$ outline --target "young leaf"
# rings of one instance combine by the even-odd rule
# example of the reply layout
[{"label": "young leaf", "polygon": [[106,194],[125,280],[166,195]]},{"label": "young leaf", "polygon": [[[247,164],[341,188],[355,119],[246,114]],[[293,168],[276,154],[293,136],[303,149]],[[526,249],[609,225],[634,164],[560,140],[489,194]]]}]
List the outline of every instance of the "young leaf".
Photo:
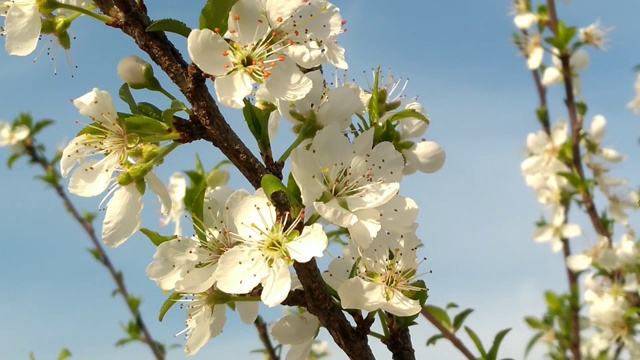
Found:
[{"label": "young leaf", "polygon": [[188,37],[192,29],[190,28],[183,22],[175,19],[167,18],[168,19],[163,19],[152,22],[152,24],[148,26],[146,30],[147,32],[160,31],[176,33],[185,37]]},{"label": "young leaf", "polygon": [[463,324],[465,320],[474,310],[474,309],[469,308],[464,310],[455,316],[453,322],[453,328],[454,328],[456,332]]},{"label": "young leaf", "polygon": [[512,328],[507,328],[497,333],[492,344],[492,346],[489,351],[487,355],[487,360],[496,360],[500,344],[506,335],[511,329]]},{"label": "young leaf", "polygon": [[427,311],[446,327],[451,330],[452,326],[451,325],[451,321],[448,314],[447,314],[445,310],[436,306],[431,305],[427,305],[423,308]]},{"label": "young leaf", "polygon": [[176,235],[168,236],[163,236],[156,232],[146,228],[141,228],[140,231],[149,238],[149,239],[154,245],[158,246],[164,242],[177,238],[177,236]]},{"label": "young leaf", "polygon": [[544,332],[538,332],[537,334],[533,336],[529,342],[527,344],[525,351],[525,358],[526,358],[533,347],[542,337],[544,334]]},{"label": "young leaf", "polygon": [[127,103],[132,113],[137,113],[137,105],[128,85],[128,84],[125,83],[120,87],[119,92],[119,97],[126,103]]},{"label": "young leaf", "polygon": [[237,0],[208,0],[201,12],[200,17],[199,25],[201,29],[207,28],[222,35],[225,34],[228,29],[228,20],[230,11]]},{"label": "young leaf", "polygon": [[481,354],[482,359],[486,358],[487,354],[482,344],[482,343],[476,333],[470,328],[466,326],[464,328],[467,333],[474,343]]},{"label": "young leaf", "polygon": [[435,345],[437,341],[445,337],[441,334],[437,334],[429,338],[426,343],[426,346]]},{"label": "young leaf", "polygon": [[63,348],[60,353],[58,357],[58,360],[64,360],[71,357],[72,355],[70,351],[66,348]]}]

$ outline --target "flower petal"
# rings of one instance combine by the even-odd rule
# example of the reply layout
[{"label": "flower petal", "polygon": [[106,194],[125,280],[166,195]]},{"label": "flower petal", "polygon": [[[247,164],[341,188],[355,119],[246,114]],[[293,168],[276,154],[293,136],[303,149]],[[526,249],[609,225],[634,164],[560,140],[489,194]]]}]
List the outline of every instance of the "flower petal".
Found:
[{"label": "flower petal", "polygon": [[102,229],[102,235],[103,241],[107,246],[115,248],[123,243],[139,229],[141,225],[141,213],[143,206],[141,195],[134,184],[122,187],[115,191],[107,206],[107,209]]},{"label": "flower petal", "polygon": [[41,30],[41,18],[36,1],[28,3],[14,3],[9,9],[6,15],[5,24],[6,37],[5,48],[10,55],[25,56],[33,52],[37,46]]}]

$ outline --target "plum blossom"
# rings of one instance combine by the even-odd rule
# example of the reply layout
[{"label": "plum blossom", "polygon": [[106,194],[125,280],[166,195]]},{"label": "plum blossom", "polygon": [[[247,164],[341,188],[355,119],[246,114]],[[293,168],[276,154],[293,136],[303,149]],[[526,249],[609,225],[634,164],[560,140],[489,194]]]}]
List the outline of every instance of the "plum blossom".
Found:
[{"label": "plum blossom", "polygon": [[515,25],[521,30],[527,30],[529,29],[538,22],[538,16],[531,11],[530,3],[525,0],[516,0],[514,4],[514,14],[515,12],[514,21]]},{"label": "plum blossom", "polygon": [[[351,125],[351,118],[354,114],[359,113],[364,111],[364,106],[360,100],[360,89],[350,84],[345,84],[335,88],[329,88],[324,86],[324,81],[321,71],[317,70],[305,74],[311,79],[313,86],[307,95],[303,98],[294,102],[279,99],[275,99],[278,110],[282,117],[294,125],[294,132],[299,132],[301,127],[306,123],[315,128],[321,128],[336,123],[339,125],[340,129],[345,129]],[[304,117],[304,123],[299,120]]]},{"label": "plum blossom", "polygon": [[565,210],[560,207],[555,210],[551,223],[539,227],[534,234],[534,241],[539,242],[550,242],[552,246],[552,250],[555,252],[560,251],[563,247],[563,240],[573,238],[581,235],[582,231],[579,225],[575,224],[569,224],[565,222]]},{"label": "plum blossom", "polygon": [[312,68],[328,62],[340,69],[348,69],[344,54],[346,50],[337,44],[336,37],[345,31],[342,26],[347,22],[342,20],[339,9],[325,0],[307,1],[262,0],[265,4],[265,13],[270,25],[274,30],[278,40],[288,44],[281,50],[304,68]]},{"label": "plum blossom", "polygon": [[[187,333],[187,340],[185,346],[185,353],[190,356],[196,354],[210,339],[219,335],[223,330],[226,320],[226,304],[216,302],[219,292],[214,287],[204,292],[195,294],[185,294],[179,302],[181,307],[187,310],[186,324],[186,328],[175,336]],[[237,302],[235,306],[239,313],[242,321],[246,324],[252,324],[258,316],[258,309],[257,302]]]},{"label": "plum blossom", "polygon": [[[429,126],[429,122],[413,117],[408,117],[398,121],[397,126],[400,136],[400,142],[412,142],[414,143],[410,147],[402,149],[402,154],[406,161],[406,164],[402,174],[406,175],[411,174],[417,170],[426,173],[433,173],[441,169],[444,164],[446,157],[445,151],[436,143],[432,141],[427,141],[423,138],[417,143],[411,139],[423,137]],[[426,111],[420,103],[416,102],[406,104],[405,109],[410,109],[414,110],[428,118]]]},{"label": "plum blossom", "polygon": [[[119,119],[110,94],[95,87],[92,91],[73,101],[74,105],[78,108],[81,114],[90,118],[93,122],[90,126],[90,130],[83,133],[71,140],[64,150],[60,161],[61,173],[63,177],[67,177],[74,166],[78,164],[70,179],[69,191],[77,195],[87,197],[95,196],[103,192],[112,180],[113,173],[123,168],[128,161],[128,151],[137,144],[137,134],[128,135],[123,122]],[[104,156],[101,160],[90,159],[96,156]]]},{"label": "plum blossom", "polygon": [[328,239],[320,224],[305,225],[300,234],[296,228],[302,219],[296,217],[291,225],[286,226],[288,219],[278,220],[275,208],[260,189],[255,195],[247,196],[240,201],[233,217],[236,233],[231,235],[239,243],[220,256],[216,276],[218,289],[231,294],[247,294],[259,284],[263,286],[261,300],[268,306],[272,307],[281,303],[287,296],[291,288],[291,277],[289,267],[295,261],[303,263],[314,257],[320,257],[328,244]]},{"label": "plum blossom", "polygon": [[608,32],[611,31],[611,28],[605,29],[602,25],[599,20],[594,23],[590,25],[585,28],[579,28],[579,34],[580,40],[584,43],[592,46],[598,49],[606,49],[608,44],[607,37]]},{"label": "plum blossom", "polygon": [[305,311],[304,313],[287,315],[276,322],[272,327],[271,334],[279,343],[283,344],[290,345],[290,349],[287,353],[285,360],[307,360],[312,349],[312,346],[317,335],[320,325],[319,320],[313,315]]},{"label": "plum blossom", "polygon": [[215,282],[215,274],[220,256],[234,245],[235,241],[228,235],[235,230],[231,216],[240,200],[249,195],[245,190],[239,190],[234,192],[226,186],[220,186],[208,191],[204,200],[202,227],[206,240],[195,238],[179,236],[175,239],[163,243],[159,245],[154,256],[155,261],[147,267],[147,275],[153,280],[164,290],[175,290],[180,292],[197,293],[202,292],[210,288]]},{"label": "plum blossom", "polygon": [[41,30],[41,17],[36,0],[16,0],[12,1],[6,1],[0,5],[0,9],[4,9],[5,24],[0,34],[6,38],[5,43],[5,48],[9,55],[24,56],[28,55],[34,51],[37,46]]},{"label": "plum blossom", "polygon": [[[71,193],[85,197],[97,196],[106,190],[114,178],[114,173],[122,171],[130,162],[127,152],[138,144],[138,134],[127,134],[124,123],[119,119],[109,92],[94,89],[73,102],[81,114],[90,118],[93,122],[83,133],[70,141],[63,151],[60,163],[62,177],[67,177],[73,168],[78,165],[71,175],[68,187]],[[141,227],[142,195],[134,182],[127,185],[113,188],[106,196],[112,195],[107,205],[102,231],[103,240],[108,246],[115,247],[120,245]],[[171,199],[164,185],[151,171],[144,176],[145,182],[153,192],[157,194],[165,212],[171,210]],[[104,156],[100,159],[95,159],[94,156]]]},{"label": "plum blossom", "polygon": [[348,229],[353,239],[357,239],[359,245],[366,248],[380,229],[380,213],[376,208],[391,200],[398,192],[404,161],[401,154],[397,152],[391,143],[383,142],[372,148],[373,140],[373,128],[364,132],[351,143],[341,132],[338,125],[334,124],[318,131],[308,150],[303,148],[296,148],[292,153],[292,173],[301,190],[302,201],[308,207],[312,206],[319,215],[331,223]]},{"label": "plum blossom", "polygon": [[0,147],[9,146],[13,154],[23,153],[24,149],[24,145],[22,142],[29,137],[30,131],[26,125],[22,124],[14,125],[0,121]]},{"label": "plum blossom", "polygon": [[521,163],[521,170],[526,179],[528,185],[544,182],[551,177],[555,176],[560,172],[568,172],[570,168],[559,159],[560,152],[562,145],[568,140],[568,125],[565,119],[561,119],[550,127],[550,135],[541,130],[534,134],[529,134],[527,138],[527,146],[530,156]]},{"label": "plum blossom", "polygon": [[[343,307],[349,309],[360,309],[369,312],[379,310],[383,310],[399,316],[409,316],[417,314],[421,308],[420,303],[416,300],[407,297],[406,292],[418,292],[425,289],[413,284],[416,280],[418,262],[416,254],[416,250],[420,243],[415,234],[411,233],[401,235],[383,230],[379,232],[375,239],[368,248],[360,250],[362,257],[353,257],[358,251],[349,251],[350,256],[340,257],[333,260],[329,266],[329,270],[322,275],[328,285],[337,290]],[[355,263],[356,276],[349,278]]]},{"label": "plum blossom", "polygon": [[243,108],[243,99],[252,92],[254,84],[264,84],[269,92],[276,98],[293,101],[303,98],[310,90],[312,85],[311,80],[298,69],[295,62],[279,51],[287,44],[280,41],[274,41],[275,34],[263,12],[262,2],[258,0],[239,0],[232,8],[229,15],[229,35],[231,41],[225,40],[218,34],[208,29],[193,30],[188,37],[188,51],[192,60],[203,72],[215,76],[215,88],[219,101],[226,106],[237,108]]},{"label": "plum blossom", "polygon": [[[583,71],[588,67],[590,60],[588,53],[584,49],[580,49],[571,54],[569,61],[570,63],[574,95],[579,96],[581,92],[581,85],[578,73]],[[563,83],[564,81],[562,66],[561,61],[557,54],[557,50],[556,49],[552,58],[553,66],[546,67],[541,81],[543,85],[547,87]]]},{"label": "plum blossom", "polygon": [[161,218],[161,226],[165,226],[171,222],[175,223],[174,235],[182,236],[182,231],[181,220],[185,210],[184,198],[186,191],[186,179],[183,173],[177,172],[171,176],[167,187],[171,200],[172,205],[170,213],[163,209],[162,213],[169,213]]},{"label": "plum blossom", "polygon": [[637,114],[640,114],[640,74],[638,74],[634,85],[636,94],[635,98],[630,101],[627,105],[627,107]]}]

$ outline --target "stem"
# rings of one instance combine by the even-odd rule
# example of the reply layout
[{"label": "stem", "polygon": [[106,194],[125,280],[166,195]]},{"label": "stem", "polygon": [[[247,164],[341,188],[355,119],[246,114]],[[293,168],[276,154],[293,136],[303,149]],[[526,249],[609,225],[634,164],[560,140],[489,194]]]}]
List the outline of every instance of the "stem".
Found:
[{"label": "stem", "polygon": [[425,308],[423,307],[421,313],[429,322],[435,326],[446,339],[450,341],[452,345],[458,349],[468,360],[476,360],[476,357],[471,352],[463,343],[459,338],[445,326],[434,316]]},{"label": "stem", "polygon": [[279,360],[279,356],[277,355],[272,343],[268,334],[267,326],[264,322],[261,316],[258,316],[255,321],[254,324],[258,332],[259,337],[265,347],[266,355],[268,355],[267,360]]},{"label": "stem", "polygon": [[390,314],[388,315],[389,335],[383,342],[387,345],[388,350],[392,353],[393,360],[416,360],[415,352],[412,346],[411,338],[409,328],[396,323],[396,317]]},{"label": "stem", "polygon": [[155,91],[157,91],[161,93],[171,100],[176,100],[176,97],[171,94],[163,88],[161,86],[160,88]]},{"label": "stem", "polygon": [[301,144],[304,140],[308,139],[307,133],[303,132],[302,131],[294,141],[280,157],[278,160],[279,163],[284,163],[288,157],[289,157],[291,152]]},{"label": "stem", "polygon": [[[74,205],[58,181],[51,185],[64,204],[66,209],[81,227],[87,235],[100,256],[98,260],[108,271],[111,277],[116,284],[118,291],[122,296],[128,308],[136,323],[141,330],[144,338],[140,340],[148,346],[157,360],[164,360],[164,356],[160,351],[156,344],[143,320],[141,315],[130,300],[130,296],[120,272],[116,270],[104,249],[95,232],[94,226],[83,217]],[[26,152],[30,157],[32,162],[36,163],[47,173],[51,173],[55,175],[56,179],[62,178],[56,168],[48,163],[46,159],[38,153],[34,138],[31,142],[25,141]]]},{"label": "stem", "polygon": [[69,4],[58,2],[56,2],[56,7],[60,9],[65,9],[77,12],[85,15],[95,19],[105,24],[111,22],[112,20],[110,17],[104,16],[96,13],[86,8],[81,7]]}]

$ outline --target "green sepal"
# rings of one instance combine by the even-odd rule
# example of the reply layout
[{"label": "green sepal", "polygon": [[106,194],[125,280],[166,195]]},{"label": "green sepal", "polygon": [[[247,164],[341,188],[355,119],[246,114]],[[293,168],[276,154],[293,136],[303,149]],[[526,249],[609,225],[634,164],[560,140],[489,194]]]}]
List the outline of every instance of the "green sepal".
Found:
[{"label": "green sepal", "polygon": [[262,110],[255,106],[248,100],[244,99],[244,103],[243,114],[248,127],[252,134],[256,140],[259,150],[261,154],[271,154],[270,145],[268,130],[269,113]]},{"label": "green sepal", "polygon": [[149,32],[161,31],[174,33],[182,36],[187,38],[192,30],[183,22],[175,19],[169,18],[154,21],[147,27],[146,31]]},{"label": "green sepal", "polygon": [[481,341],[476,333],[470,328],[466,326],[464,328],[467,333],[473,342],[480,353],[482,359],[486,359],[487,353]]},{"label": "green sepal", "polygon": [[228,24],[229,14],[233,6],[238,0],[208,0],[201,12],[199,20],[199,25],[200,29],[207,28],[223,36],[228,31]]},{"label": "green sepal", "polygon": [[177,238],[177,235],[166,236],[159,234],[159,233],[146,228],[141,228],[140,231],[149,238],[149,239],[154,245],[158,246],[163,243]]},{"label": "green sepal", "polygon": [[159,316],[159,320],[161,323],[167,311],[179,300],[183,297],[183,294],[178,292],[174,292],[167,298],[163,304],[160,309]]}]

